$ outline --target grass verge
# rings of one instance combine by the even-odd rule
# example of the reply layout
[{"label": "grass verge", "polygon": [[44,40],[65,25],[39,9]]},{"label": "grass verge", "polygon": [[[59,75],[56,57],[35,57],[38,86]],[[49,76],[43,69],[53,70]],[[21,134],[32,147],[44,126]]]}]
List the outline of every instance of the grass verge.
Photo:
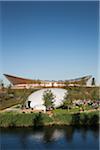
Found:
[{"label": "grass verge", "polygon": [[66,111],[60,110],[61,111],[56,112],[58,111],[53,112],[52,118],[51,116],[50,118],[47,114],[39,113],[30,113],[24,114],[26,113],[20,113],[10,112],[0,113],[0,126],[3,127],[21,127],[38,126],[55,125],[83,125],[94,126],[99,124],[99,113],[98,111],[86,113],[87,112],[79,113],[71,113]]}]

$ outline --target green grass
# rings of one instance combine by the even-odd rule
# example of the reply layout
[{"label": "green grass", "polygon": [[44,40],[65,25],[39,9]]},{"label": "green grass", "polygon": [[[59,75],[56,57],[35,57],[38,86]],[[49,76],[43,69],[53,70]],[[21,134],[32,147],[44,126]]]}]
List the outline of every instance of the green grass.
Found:
[{"label": "green grass", "polygon": [[76,125],[74,124],[79,125],[94,125],[99,124],[99,111],[90,112],[86,112],[86,111],[80,113],[79,110],[80,109],[73,109],[69,111],[67,110],[59,109],[55,109],[57,110],[53,110],[54,118],[55,122],[58,122],[60,124],[64,124],[71,125],[69,124]]},{"label": "green grass", "polygon": [[74,108],[67,110],[69,109],[57,109],[53,110],[53,113],[59,114],[63,114],[61,115],[65,114],[74,113],[78,113],[80,109],[78,108],[80,107],[74,107]]},{"label": "green grass", "polygon": [[46,114],[42,114],[42,112],[39,116],[39,113],[20,113],[10,112],[6,112],[4,113],[0,113],[0,126],[3,127],[11,127],[9,126],[13,127],[17,126],[18,127],[23,127],[23,126],[27,127],[37,125],[42,125],[51,123],[53,120],[54,119],[52,119]]},{"label": "green grass", "polygon": [[99,124],[99,113],[98,111],[86,113],[87,112],[79,113],[73,113],[75,114],[65,111],[67,110],[55,110],[54,112],[53,110],[53,115],[54,116],[50,117],[46,114],[40,113],[20,113],[10,112],[0,113],[0,126],[3,127],[21,127],[25,126],[26,127],[33,126],[37,126],[54,125],[52,124],[57,125],[86,125],[91,126]]}]

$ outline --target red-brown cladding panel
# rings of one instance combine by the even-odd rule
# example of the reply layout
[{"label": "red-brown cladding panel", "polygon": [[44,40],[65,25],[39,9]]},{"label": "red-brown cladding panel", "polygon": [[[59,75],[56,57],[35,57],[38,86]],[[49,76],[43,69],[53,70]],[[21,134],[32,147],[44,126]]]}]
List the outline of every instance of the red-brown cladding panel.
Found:
[{"label": "red-brown cladding panel", "polygon": [[7,79],[14,85],[21,84],[31,84],[35,82],[35,81],[30,79],[26,79],[18,77],[5,74],[4,74]]}]

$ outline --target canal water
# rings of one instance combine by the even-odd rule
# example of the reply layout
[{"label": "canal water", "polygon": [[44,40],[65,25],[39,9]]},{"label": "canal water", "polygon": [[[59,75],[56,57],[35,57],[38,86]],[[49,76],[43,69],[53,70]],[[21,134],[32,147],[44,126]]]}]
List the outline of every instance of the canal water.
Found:
[{"label": "canal water", "polygon": [[54,127],[48,127],[30,128],[2,128],[0,134],[0,142],[1,150],[99,150],[99,127],[91,127],[93,128],[87,127],[82,128],[84,127],[61,126],[57,127],[53,126]]}]

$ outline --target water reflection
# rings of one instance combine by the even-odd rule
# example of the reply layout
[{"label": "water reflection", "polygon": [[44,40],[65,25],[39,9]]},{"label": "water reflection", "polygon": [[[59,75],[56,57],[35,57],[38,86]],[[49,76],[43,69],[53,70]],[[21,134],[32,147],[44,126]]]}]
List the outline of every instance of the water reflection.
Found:
[{"label": "water reflection", "polygon": [[73,136],[75,129],[74,127],[70,126],[70,128],[68,127],[66,127],[66,139],[70,144],[73,139]]},{"label": "water reflection", "polygon": [[77,150],[81,148],[81,150],[84,149],[89,149],[98,150],[99,148],[99,127],[95,127],[91,128],[87,127],[77,127],[69,126],[57,127],[54,126],[50,127],[40,127],[33,129],[35,128],[12,128],[6,129],[2,128],[1,131],[0,137],[1,143],[1,149],[4,150],[4,149],[9,150],[15,149],[18,150],[30,150],[32,149],[37,150],[41,148],[41,150],[43,149],[43,150],[47,149],[51,150],[55,149],[59,150],[60,149]]}]

